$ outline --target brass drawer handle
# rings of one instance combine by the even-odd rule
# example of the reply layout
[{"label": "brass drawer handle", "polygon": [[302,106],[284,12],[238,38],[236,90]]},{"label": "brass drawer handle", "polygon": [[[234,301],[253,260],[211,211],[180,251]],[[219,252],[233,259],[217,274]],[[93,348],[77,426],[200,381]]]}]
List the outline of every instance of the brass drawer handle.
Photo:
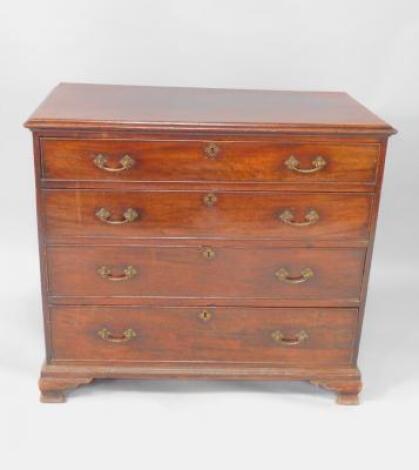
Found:
[{"label": "brass drawer handle", "polygon": [[300,163],[297,158],[292,155],[285,161],[285,166],[289,169],[296,172],[305,174],[317,172],[321,170],[326,166],[327,162],[322,156],[318,156],[313,159],[312,164],[312,168],[305,169],[299,168]]},{"label": "brass drawer handle", "polygon": [[288,209],[286,209],[278,215],[279,219],[284,223],[292,226],[299,227],[304,227],[312,225],[319,221],[319,215],[316,210],[312,209],[307,212],[304,217],[305,222],[296,222],[294,219],[294,215],[292,211]]},{"label": "brass drawer handle", "polygon": [[284,268],[280,268],[275,274],[275,275],[279,281],[288,283],[293,284],[298,284],[303,283],[310,279],[310,278],[314,277],[314,272],[309,268],[304,268],[301,272],[299,276],[290,276],[289,272]]},{"label": "brass drawer handle", "polygon": [[129,280],[135,277],[137,273],[136,269],[130,265],[123,270],[123,275],[113,275],[111,269],[107,266],[102,266],[96,270],[100,277],[107,280],[116,282]]},{"label": "brass drawer handle", "polygon": [[119,161],[120,167],[111,167],[107,166],[108,158],[102,154],[98,154],[93,161],[95,165],[99,168],[108,172],[119,172],[124,171],[129,169],[135,165],[135,160],[128,155],[124,155]]},{"label": "brass drawer handle", "polygon": [[303,330],[298,333],[294,336],[287,336],[279,330],[275,330],[271,335],[272,339],[277,343],[281,345],[291,346],[300,344],[302,343],[309,338],[308,334]]},{"label": "brass drawer handle", "polygon": [[202,256],[207,259],[210,260],[215,258],[216,254],[213,248],[209,247],[203,247],[202,250]]},{"label": "brass drawer handle", "polygon": [[131,340],[136,337],[136,332],[131,328],[126,329],[121,335],[115,335],[110,332],[107,328],[103,328],[97,332],[98,336],[104,340],[105,341],[115,343],[122,343],[127,342]]},{"label": "brass drawer handle", "polygon": [[207,159],[211,160],[215,160],[217,157],[220,151],[220,147],[217,144],[213,143],[208,143],[204,148],[204,153]]},{"label": "brass drawer handle", "polygon": [[213,207],[216,203],[218,199],[215,193],[208,193],[203,197],[203,201],[206,206],[209,207]]},{"label": "brass drawer handle", "polygon": [[132,222],[136,220],[139,216],[138,212],[132,208],[128,208],[123,214],[123,218],[120,220],[111,220],[111,216],[112,216],[111,212],[104,208],[100,208],[96,213],[96,216],[103,222],[113,225],[119,225]]}]

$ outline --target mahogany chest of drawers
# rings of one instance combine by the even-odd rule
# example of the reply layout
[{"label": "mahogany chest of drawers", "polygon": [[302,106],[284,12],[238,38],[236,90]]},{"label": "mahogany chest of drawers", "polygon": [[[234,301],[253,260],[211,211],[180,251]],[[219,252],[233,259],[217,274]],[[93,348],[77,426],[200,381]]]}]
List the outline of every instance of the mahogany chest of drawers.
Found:
[{"label": "mahogany chest of drawers", "polygon": [[39,380],[43,402],[63,401],[65,391],[98,378],[186,378],[308,381],[336,392],[339,403],[356,404],[361,387],[357,358],[387,142],[394,129],[343,93],[323,93],[60,84],[25,124],[33,131],[46,350],[46,361]]}]

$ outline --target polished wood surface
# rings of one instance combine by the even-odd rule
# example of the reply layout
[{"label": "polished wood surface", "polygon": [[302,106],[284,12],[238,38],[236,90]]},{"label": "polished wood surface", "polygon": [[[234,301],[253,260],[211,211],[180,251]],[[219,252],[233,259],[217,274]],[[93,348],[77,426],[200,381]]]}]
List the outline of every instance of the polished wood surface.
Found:
[{"label": "polished wood surface", "polygon": [[291,130],[303,132],[313,129],[318,131],[323,127],[336,131],[341,130],[390,134],[394,132],[393,128],[361,105],[347,94],[339,92],[321,92],[241,90],[163,87],[123,86],[63,83],[56,87],[26,123],[27,127],[36,129],[45,128],[100,128],[113,129],[117,128],[158,129],[171,127],[183,129],[221,128],[246,130],[250,128],[265,130]]},{"label": "polished wood surface", "polygon": [[388,136],[396,131],[345,94],[106,86],[61,84],[25,124],[33,130],[46,352],[46,358],[39,384],[44,402],[62,402],[65,391],[98,378],[188,378],[241,380],[306,380],[336,393],[339,404],[355,404],[362,386],[357,362]]},{"label": "polished wood surface", "polygon": [[[305,240],[368,240],[372,201],[370,195],[350,195],[306,193],[292,194],[282,192],[240,191],[157,191],[124,191],[60,190],[45,190],[41,195],[44,204],[48,238],[61,239],[79,237],[116,238],[210,238]],[[111,213],[110,221],[124,220],[124,212],[131,207],[138,213],[138,219],[122,224],[110,224],[100,219],[96,214],[103,207]],[[307,217],[313,210],[318,217],[309,225],[297,225],[307,223]],[[283,220],[286,210],[294,216],[290,221]]]},{"label": "polished wood surface", "polygon": [[[42,139],[42,177],[46,180],[111,181],[174,181],[178,182],[197,181],[221,182],[226,181],[254,182],[309,183],[326,182],[345,182],[374,183],[376,179],[379,146],[375,144],[349,143],[345,145],[330,142],[314,143],[239,141],[161,141],[101,140],[68,140]],[[322,156],[326,162],[325,167],[314,173],[299,173],[288,168],[285,163],[292,155],[298,160],[302,169],[312,169],[315,157]],[[99,154],[107,158],[107,167],[118,170],[121,166],[120,161],[127,154],[133,161],[133,167],[119,171],[107,171],[96,166],[94,160]],[[214,144],[218,147],[214,157],[208,157],[205,153],[207,147]]]},{"label": "polished wood surface", "polygon": [[[260,298],[298,300],[344,299],[349,303],[359,300],[365,249],[305,249],[301,248],[273,249],[266,247],[239,248],[187,247],[180,244],[176,247],[97,247],[93,250],[89,248],[49,247],[48,252],[48,293],[54,296],[76,296],[94,297],[91,301],[104,303],[99,297],[129,297],[132,303],[137,303],[139,297],[149,298],[158,297],[170,303],[171,297],[184,298],[197,298],[214,301],[218,298],[244,298],[255,299]],[[122,276],[126,266],[133,266],[137,273],[132,279],[117,282],[102,278],[96,271],[103,266],[110,267],[113,276]],[[279,280],[275,273],[284,267],[293,278],[300,278],[303,270],[309,267],[313,272],[313,277],[301,283],[294,284]],[[209,260],[205,255],[208,248],[215,256]]]},{"label": "polished wood surface", "polygon": [[[282,365],[316,366],[321,365],[349,365],[351,360],[351,348],[354,336],[357,310],[353,309],[307,309],[197,308],[166,308],[52,307],[53,358],[56,363],[60,361],[133,361],[137,362],[158,361],[190,361],[266,362]],[[98,332],[105,328],[118,339],[122,337],[122,342],[112,342],[102,338]],[[122,333],[130,328],[136,335],[125,343]],[[284,343],[277,342],[272,335],[279,330],[284,336]],[[299,344],[297,337],[302,332],[307,334]]]}]

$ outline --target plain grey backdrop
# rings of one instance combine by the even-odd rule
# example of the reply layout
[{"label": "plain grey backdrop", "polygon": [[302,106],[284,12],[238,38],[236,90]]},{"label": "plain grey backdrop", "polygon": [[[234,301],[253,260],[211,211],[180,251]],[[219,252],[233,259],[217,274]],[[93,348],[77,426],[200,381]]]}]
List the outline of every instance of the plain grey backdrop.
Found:
[{"label": "plain grey backdrop", "polygon": [[[419,319],[418,315],[419,169],[419,3],[415,0],[315,0],[229,0],[219,1],[107,0],[37,1],[2,0],[0,7],[0,350],[0,449],[4,469],[33,467],[71,469],[80,465],[107,468],[141,465],[148,469],[173,467],[211,469],[217,466],[246,469],[279,466],[290,468],[354,468],[355,464],[415,468],[417,432],[415,426],[419,412]],[[46,406],[38,403],[37,378],[44,355],[38,268],[31,134],[21,125],[50,89],[61,81],[132,84],[306,90],[345,90],[399,130],[399,134],[390,139],[360,358],[365,385],[360,408],[335,407],[331,394],[303,384],[140,383],[100,383],[74,392],[65,406]]]}]

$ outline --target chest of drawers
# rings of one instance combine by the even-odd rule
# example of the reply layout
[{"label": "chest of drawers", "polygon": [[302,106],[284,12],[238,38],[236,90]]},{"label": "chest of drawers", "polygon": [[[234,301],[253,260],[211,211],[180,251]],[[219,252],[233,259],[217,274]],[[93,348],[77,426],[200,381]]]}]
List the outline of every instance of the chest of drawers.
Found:
[{"label": "chest of drawers", "polygon": [[33,131],[46,354],[39,384],[43,402],[63,402],[65,391],[98,378],[185,378],[267,380],[306,380],[336,392],[340,404],[356,404],[361,387],[357,358],[387,142],[394,129],[343,93],[317,93],[59,84],[25,124]]}]

